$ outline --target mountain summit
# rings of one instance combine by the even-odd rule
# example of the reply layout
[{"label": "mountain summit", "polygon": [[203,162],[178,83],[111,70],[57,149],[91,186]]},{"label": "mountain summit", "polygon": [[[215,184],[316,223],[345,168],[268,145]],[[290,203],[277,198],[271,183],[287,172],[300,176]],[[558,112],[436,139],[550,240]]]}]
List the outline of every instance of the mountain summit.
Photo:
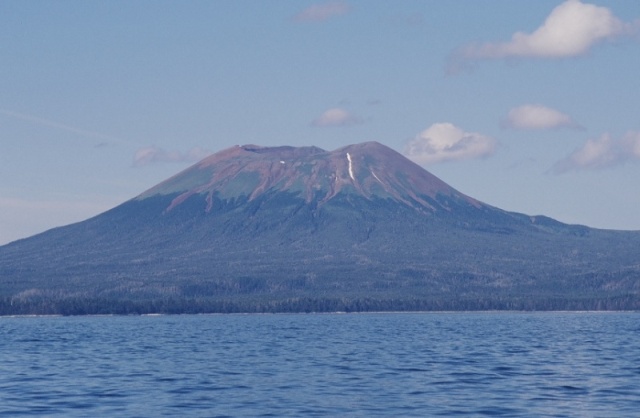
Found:
[{"label": "mountain summit", "polygon": [[98,216],[0,247],[0,314],[32,313],[259,312],[291,311],[479,309],[640,309],[640,232],[605,231],[560,223],[544,216],[532,216],[504,211],[466,196],[391,149],[373,141],[328,151],[315,147],[262,147],[254,145],[234,146],[210,156],[138,196]]},{"label": "mountain summit", "polygon": [[318,207],[341,195],[355,195],[369,200],[386,199],[422,211],[433,212],[442,206],[434,203],[439,196],[450,198],[476,206],[481,204],[455,190],[428,172],[391,149],[376,142],[369,142],[341,148],[330,152],[314,147],[263,147],[252,145],[236,146],[214,154],[188,169],[142,194],[138,200],[156,196],[175,196],[167,210],[169,211],[194,195],[201,195],[207,201],[206,212],[211,211],[214,199],[225,200],[245,198],[250,202],[265,196],[284,192],[303,198],[307,204]]}]

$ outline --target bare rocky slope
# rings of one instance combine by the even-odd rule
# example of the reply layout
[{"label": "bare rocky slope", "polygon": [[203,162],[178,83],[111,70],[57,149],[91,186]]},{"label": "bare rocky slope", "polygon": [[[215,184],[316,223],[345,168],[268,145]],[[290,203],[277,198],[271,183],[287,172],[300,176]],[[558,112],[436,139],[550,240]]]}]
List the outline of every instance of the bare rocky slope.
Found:
[{"label": "bare rocky slope", "polygon": [[640,309],[640,232],[612,231],[563,224],[546,217],[506,212],[464,195],[394,151],[378,143],[370,142],[327,151],[314,147],[282,147],[236,146],[217,153],[123,204],[86,221],[59,228],[0,247],[0,314],[51,313],[74,314],[99,313],[139,313],[409,310],[550,309]]}]

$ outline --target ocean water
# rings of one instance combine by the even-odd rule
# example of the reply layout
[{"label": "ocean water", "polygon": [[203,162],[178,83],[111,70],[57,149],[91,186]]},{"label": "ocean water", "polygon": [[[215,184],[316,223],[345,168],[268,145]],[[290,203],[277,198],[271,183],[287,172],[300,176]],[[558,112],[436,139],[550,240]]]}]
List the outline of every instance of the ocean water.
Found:
[{"label": "ocean water", "polygon": [[333,416],[467,416],[640,417],[640,313],[379,313],[373,314],[222,315],[113,317],[0,317],[0,416],[38,416],[57,417],[116,416],[145,417],[170,416]]}]

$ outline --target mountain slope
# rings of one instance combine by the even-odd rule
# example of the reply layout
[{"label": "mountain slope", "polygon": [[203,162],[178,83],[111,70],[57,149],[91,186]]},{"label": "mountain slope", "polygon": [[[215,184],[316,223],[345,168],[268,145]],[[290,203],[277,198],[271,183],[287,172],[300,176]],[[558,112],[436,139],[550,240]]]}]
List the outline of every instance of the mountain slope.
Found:
[{"label": "mountain slope", "polygon": [[318,310],[423,309],[640,309],[640,233],[598,230],[563,224],[545,217],[532,217],[500,210],[462,194],[391,149],[374,142],[348,146],[331,152],[316,148],[236,146],[215,154],[129,201],[93,218],[0,247],[0,313],[89,313]]}]

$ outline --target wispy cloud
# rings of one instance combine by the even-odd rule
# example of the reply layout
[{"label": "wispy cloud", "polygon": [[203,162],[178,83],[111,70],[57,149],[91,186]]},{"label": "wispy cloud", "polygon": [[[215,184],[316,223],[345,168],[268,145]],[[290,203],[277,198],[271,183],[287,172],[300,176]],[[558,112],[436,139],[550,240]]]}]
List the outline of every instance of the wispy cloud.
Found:
[{"label": "wispy cloud", "polygon": [[350,8],[346,1],[328,1],[328,2],[313,4],[295,15],[293,19],[298,22],[318,22],[325,21],[333,17],[343,15],[349,12]]},{"label": "wispy cloud", "polygon": [[331,108],[322,113],[318,118],[314,119],[311,123],[312,126],[319,127],[346,126],[362,123],[362,119],[356,116],[344,109],[340,108]]},{"label": "wispy cloud", "polygon": [[541,26],[531,33],[519,32],[513,34],[510,41],[503,42],[471,44],[456,50],[449,61],[448,72],[455,73],[467,67],[480,60],[515,57],[559,58],[579,56],[583,54],[600,42],[630,35],[637,31],[640,26],[640,22],[636,21],[627,24],[614,16],[608,8],[584,3],[579,0],[567,0],[552,10],[550,14]]},{"label": "wispy cloud", "polygon": [[437,123],[432,125],[407,143],[404,150],[404,154],[410,159],[419,164],[424,164],[437,163],[447,161],[454,161],[488,157],[494,153],[497,145],[497,141],[490,137],[477,133],[466,132],[458,127],[450,123]]},{"label": "wispy cloud", "polygon": [[558,174],[566,173],[570,171],[589,170],[595,170],[614,167],[633,161],[640,161],[640,132],[630,131],[623,138],[616,140],[606,133],[595,139],[589,139],[580,147],[575,150],[565,158],[559,161],[552,167],[551,172]]},{"label": "wispy cloud", "polygon": [[74,126],[54,121],[28,114],[13,111],[5,109],[0,109],[0,114],[16,119],[22,120],[29,123],[42,126],[63,130],[69,132],[82,136],[102,140],[97,146],[102,146],[108,143],[128,143],[130,142],[113,136],[98,132],[81,128]]},{"label": "wispy cloud", "polygon": [[139,167],[157,163],[173,163],[196,162],[212,154],[211,151],[198,147],[193,148],[186,152],[174,151],[168,151],[156,146],[151,146],[138,149],[135,153],[133,159],[133,167]]},{"label": "wispy cloud", "polygon": [[532,104],[527,104],[511,109],[503,123],[504,127],[527,130],[533,130],[552,129],[565,127],[576,128],[580,128],[580,125],[575,122],[570,116],[557,110],[540,105]]}]

